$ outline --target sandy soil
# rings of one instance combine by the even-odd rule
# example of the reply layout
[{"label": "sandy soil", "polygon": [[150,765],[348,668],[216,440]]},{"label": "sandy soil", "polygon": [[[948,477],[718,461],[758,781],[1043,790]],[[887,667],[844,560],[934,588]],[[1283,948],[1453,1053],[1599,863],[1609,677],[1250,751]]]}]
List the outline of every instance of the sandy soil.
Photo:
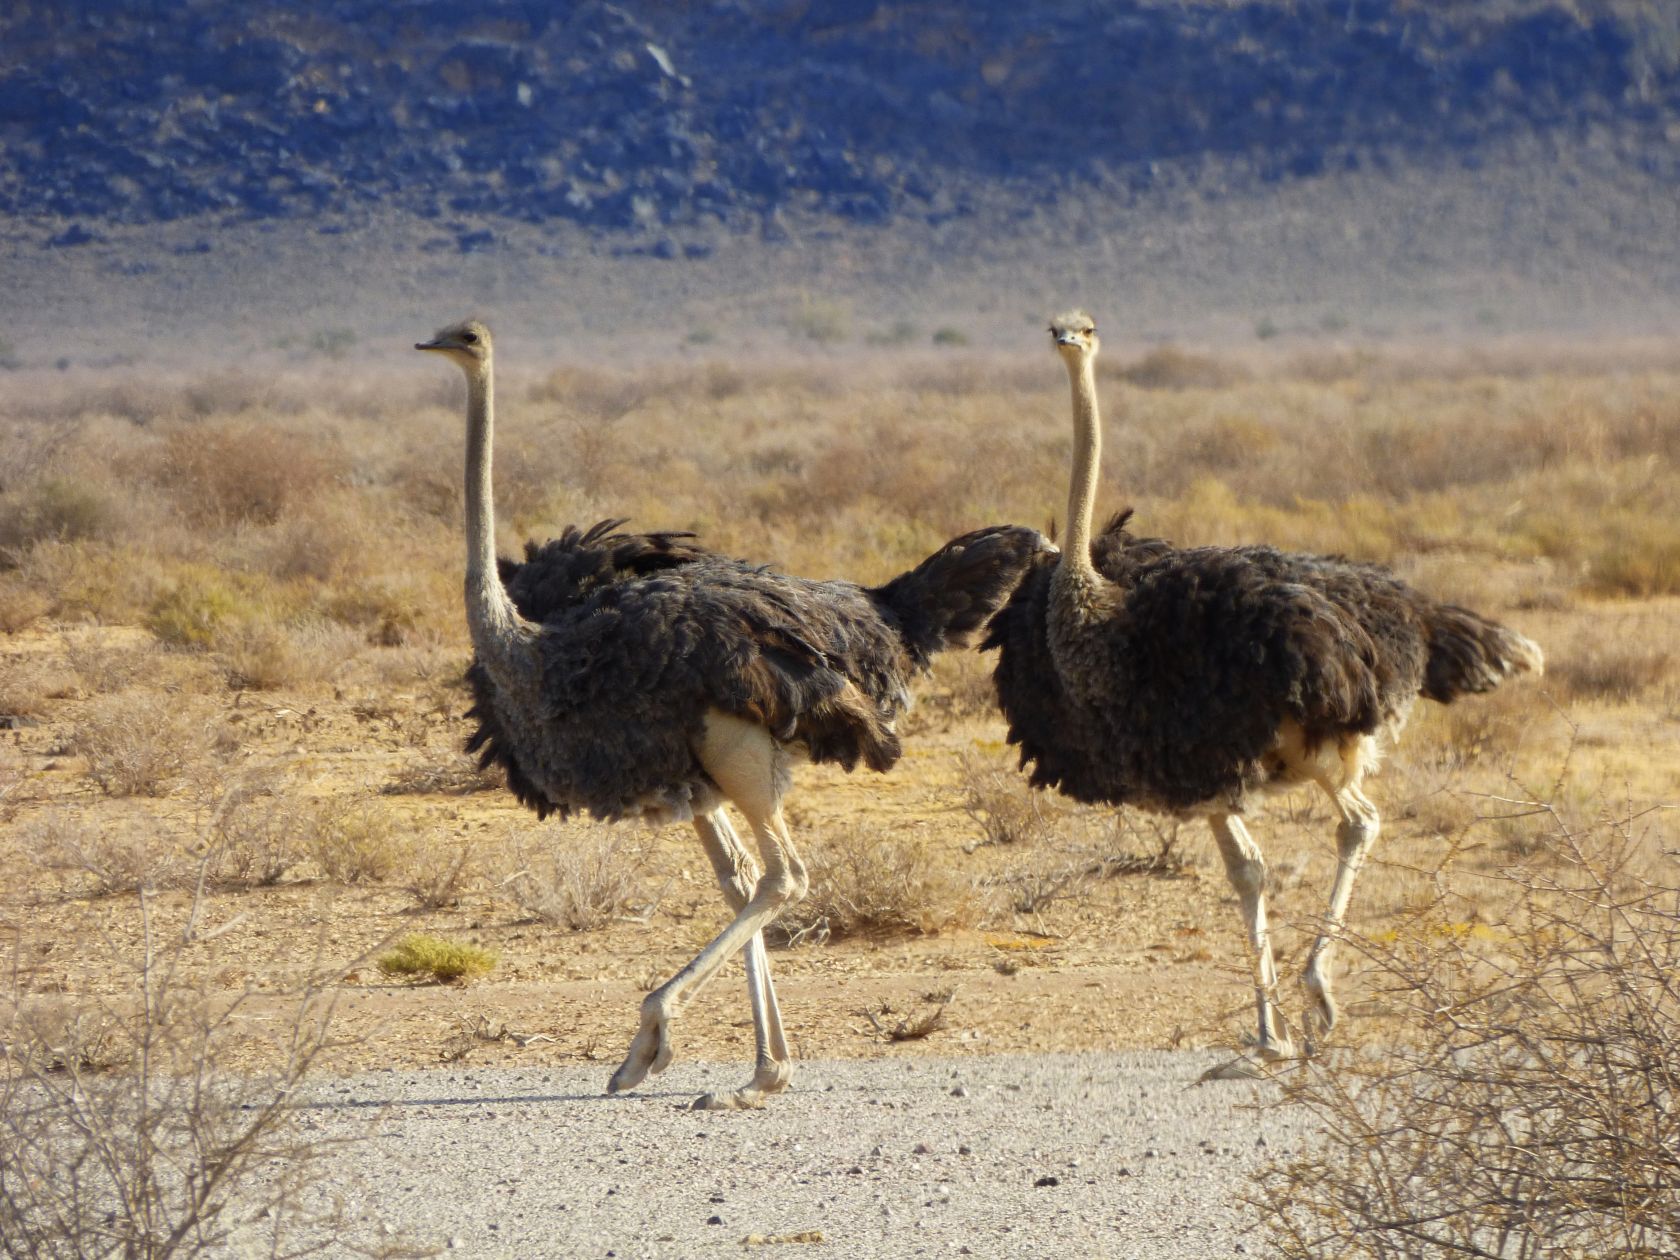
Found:
[{"label": "sandy soil", "polygon": [[[420,909],[400,868],[378,885],[345,886],[311,877],[307,862],[277,887],[206,892],[197,931],[211,943],[188,953],[183,976],[220,994],[246,993],[250,1063],[265,1059],[265,1034],[286,1025],[287,989],[313,968],[338,975],[332,1070],[595,1063],[602,1085],[634,1029],[640,995],[675,972],[727,919],[693,832],[683,825],[631,833],[644,852],[638,879],[646,912],[577,934],[532,918],[504,890],[518,843],[566,832],[537,824],[503,792],[383,794],[424,768],[457,767],[464,697],[446,681],[437,695],[383,694],[379,705],[353,687],[332,695],[234,694],[225,703],[240,744],[206,786],[159,799],[102,797],[67,744],[87,699],[71,684],[39,722],[2,734],[22,765],[3,846],[8,892],[1,905],[20,989],[41,1005],[123,1004],[135,989],[142,925],[133,893],[88,898],[84,873],[41,866],[39,819],[83,815],[112,833],[172,837],[163,848],[178,872],[190,872],[218,792],[241,775],[274,763],[300,767],[310,792],[374,798],[400,818],[399,837],[466,851],[469,861],[456,904]],[[799,1059],[1240,1046],[1251,1025],[1252,1000],[1238,911],[1204,827],[1159,831],[1140,818],[1123,827],[1103,811],[1066,811],[1046,800],[1046,824],[1031,843],[989,846],[962,804],[970,767],[1010,765],[997,718],[953,716],[937,679],[909,726],[905,761],[889,776],[801,767],[788,811],[795,836],[810,846],[842,833],[891,834],[922,843],[941,868],[985,900],[971,927],[773,949],[773,964],[793,1049]],[[1416,895],[1441,847],[1417,817],[1438,795],[1499,788],[1498,764],[1426,772],[1405,769],[1406,751],[1374,792],[1390,824],[1353,907],[1356,928],[1376,933]],[[1333,826],[1323,801],[1299,792],[1279,800],[1254,830],[1272,856],[1278,955],[1287,975],[1303,962],[1333,869]],[[370,959],[394,938],[417,930],[483,944],[501,957],[488,978],[454,985],[392,983]],[[679,1060],[748,1060],[752,1025],[737,963],[697,998],[674,1029]],[[1573,715],[1608,776],[1665,775],[1627,735],[1627,715]],[[1570,736],[1538,686],[1510,687],[1501,718],[1526,726],[1537,766],[1562,753]],[[1118,873],[1092,876],[1035,913],[1011,912],[1005,894],[1107,859]],[[52,660],[78,638],[34,630],[5,643],[7,661]],[[1354,974],[1343,986],[1351,1026],[1380,1026],[1354,957],[1344,954]],[[178,887],[152,896],[155,928],[182,923],[193,894]],[[924,1039],[893,1043],[883,1032],[946,1004],[941,1026]],[[1587,606],[1529,628],[1556,643],[1563,623],[1610,616]],[[144,631],[78,631],[140,644]],[[1173,861],[1148,870],[1165,839]],[[1650,715],[1650,738],[1661,738],[1668,720]],[[1430,761],[1424,734],[1415,760]]]},{"label": "sandy soil", "polygon": [[[350,1142],[329,1157],[331,1174],[315,1182],[337,1194],[351,1226],[336,1238],[440,1247],[450,1256],[672,1257],[750,1253],[877,1260],[907,1256],[1102,1256],[1144,1260],[1189,1260],[1265,1253],[1246,1177],[1259,1163],[1297,1153],[1311,1140],[1307,1116],[1268,1104],[1278,1090],[1256,1081],[1196,1081],[1216,1056],[1191,1053],[1103,1054],[812,1062],[799,1087],[762,1112],[718,1114],[682,1111],[692,1093],[731,1082],[733,1065],[681,1064],[649,1091],[627,1098],[601,1098],[579,1068],[373,1074],[335,1081],[302,1099],[308,1138]],[[241,1239],[255,1248],[265,1222],[257,1220]],[[452,1169],[443,1195],[430,1169]],[[320,1190],[305,1208],[324,1208]]]},{"label": "sandy soil", "polygon": [[[208,892],[200,920],[215,942],[189,965],[217,991],[255,990],[252,1017],[276,1015],[277,993],[304,967],[355,960],[338,991],[336,1070],[424,1066],[469,1055],[473,1063],[527,1065],[598,1059],[604,1076],[632,1032],[640,994],[678,968],[727,919],[699,846],[684,825],[638,833],[650,847],[641,882],[658,903],[646,921],[621,921],[599,931],[573,933],[532,919],[495,888],[508,835],[536,827],[503,792],[387,797],[415,826],[465,843],[480,862],[457,905],[421,911],[396,875],[382,887],[341,887],[307,877],[260,890]],[[1057,903],[1038,916],[991,913],[988,924],[922,937],[846,940],[776,949],[772,957],[787,1026],[799,1057],[873,1055],[889,1049],[875,1022],[891,1025],[951,993],[943,1031],[909,1046],[939,1053],[1141,1048],[1235,1040],[1248,1021],[1235,907],[1204,836],[1185,828],[1182,869],[1094,879],[1085,896]],[[182,855],[190,859],[193,801],[105,801],[83,781],[80,760],[60,753],[78,700],[57,720],[6,734],[30,765],[28,796],[10,828],[8,918],[20,944],[19,977],[27,992],[121,1000],[134,978],[111,960],[140,954],[140,920],[132,894],[87,899],[74,873],[42,872],[27,853],[28,821],[41,807],[96,810],[107,826],[183,827]],[[1030,852],[977,844],[981,833],[959,806],[962,755],[978,749],[1002,762],[1001,730],[995,721],[966,719],[915,734],[900,770],[887,777],[801,768],[789,812],[796,836],[845,828],[894,831],[934,845],[966,878],[1059,867],[1124,853],[1144,856],[1140,838],[1084,837]],[[465,725],[453,714],[433,714],[418,754],[410,731],[356,717],[354,700],[290,702],[270,696],[237,704],[245,765],[293,755],[313,759],[312,791],[376,790],[425,757],[447,760]],[[462,985],[391,984],[364,955],[410,930],[473,940],[500,953],[491,977]],[[751,1028],[739,966],[733,964],[693,1005],[676,1028],[679,1056],[715,1059],[750,1056]],[[175,888],[153,898],[159,924],[179,922],[192,894]],[[475,1031],[507,1031],[506,1039],[486,1040]]]}]

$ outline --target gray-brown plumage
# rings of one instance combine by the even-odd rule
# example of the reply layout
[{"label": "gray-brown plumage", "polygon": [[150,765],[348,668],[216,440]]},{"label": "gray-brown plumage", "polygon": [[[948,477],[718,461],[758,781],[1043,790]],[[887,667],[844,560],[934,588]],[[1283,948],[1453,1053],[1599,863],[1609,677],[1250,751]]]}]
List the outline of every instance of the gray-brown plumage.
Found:
[{"label": "gray-brown plumage", "polygon": [[1509,674],[1531,666],[1532,643],[1470,611],[1431,600],[1378,566],[1325,556],[1285,553],[1268,546],[1177,548],[1166,541],[1129,534],[1130,510],[1113,518],[1090,546],[1094,568],[1116,591],[1105,635],[1091,642],[1080,666],[1088,684],[1070,689],[1055,668],[1048,639],[1049,609],[1057,556],[1041,556],[991,626],[983,648],[1000,652],[993,680],[1031,782],[1089,803],[1127,804],[1166,811],[1196,811],[1213,801],[1238,806],[1288,768],[1269,753],[1285,718],[1298,724],[1309,749],[1353,735],[1371,735],[1400,722],[1418,695],[1444,703],[1491,688]]},{"label": "gray-brown plumage", "polygon": [[993,677],[1009,729],[1036,786],[1055,788],[1076,799],[1209,818],[1242,903],[1255,950],[1260,1052],[1275,1057],[1291,1050],[1273,1009],[1275,981],[1263,900],[1264,861],[1240,820],[1257,792],[1312,781],[1329,793],[1341,814],[1338,869],[1326,925],[1309,958],[1306,983],[1324,1027],[1335,1021],[1327,958],[1358,872],[1377,833],[1378,813],[1360,791],[1361,776],[1375,763],[1377,736],[1397,733],[1417,695],[1446,703],[1542,665],[1540,649],[1521,635],[1459,607],[1436,603],[1377,566],[1331,557],[1285,553],[1267,546],[1178,548],[1162,540],[1134,538],[1122,513],[1093,540],[1089,531],[1101,442],[1093,368],[1098,342],[1090,317],[1075,311],[1050,326],[1072,382],[1076,435],[1069,536],[1062,555],[1041,555],[994,622],[983,647],[1000,653]]},{"label": "gray-brown plumage", "polygon": [[[806,892],[807,876],[781,814],[789,764],[796,757],[885,771],[901,754],[893,723],[907,705],[909,681],[940,648],[965,642],[1001,605],[1045,540],[1018,526],[982,529],[949,543],[920,565],[879,588],[797,578],[711,552],[683,533],[621,533],[613,520],[528,548],[524,562],[497,561],[492,506],[493,350],[488,328],[469,320],[416,347],[448,356],[467,380],[466,517],[466,610],[475,656],[469,672],[478,726],[468,746],[505,769],[511,790],[540,815],[585,810],[608,820],[632,814],[691,819],[736,918],[686,966],[643,1000],[640,1027],[608,1089],[628,1089],[670,1062],[669,1021],[736,949],[744,952],[757,1051],[754,1079],[744,1090],[701,1098],[705,1107],[750,1107],[787,1086],[791,1067],[761,929]],[[722,807],[728,800],[746,817],[765,861],[762,878]]]},{"label": "gray-brown plumage", "polygon": [[525,561],[498,566],[518,614],[541,627],[543,722],[536,730],[505,721],[496,686],[482,661],[469,670],[478,724],[467,748],[504,767],[511,790],[540,816],[584,809],[605,820],[652,810],[687,817],[709,784],[694,747],[708,710],[717,710],[751,720],[813,761],[884,771],[896,764],[902,749],[892,726],[908,702],[910,682],[942,648],[964,644],[1001,605],[1044,541],[1036,531],[1019,527],[987,527],[954,540],[913,569],[878,588],[794,577],[712,552],[682,533],[614,533],[623,521],[611,520],[527,548]]}]

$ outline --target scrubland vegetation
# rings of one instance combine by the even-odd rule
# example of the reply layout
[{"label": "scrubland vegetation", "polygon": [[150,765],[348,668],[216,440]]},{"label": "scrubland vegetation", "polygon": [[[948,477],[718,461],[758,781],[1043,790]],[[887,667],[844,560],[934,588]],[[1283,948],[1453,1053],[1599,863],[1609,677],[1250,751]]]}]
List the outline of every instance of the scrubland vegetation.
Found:
[{"label": "scrubland vegetation", "polygon": [[[158,1016],[131,996],[164,912],[196,922],[170,957],[169,985],[212,1032],[232,1001],[316,1012],[324,994],[386,983],[364,958],[417,931],[464,953],[414,963],[433,978],[498,963],[471,985],[662,979],[726,914],[687,831],[537,825],[464,757],[459,384],[443,374],[343,363],[324,394],[319,374],[166,380],[116,371],[31,380],[0,403],[0,884],[0,935],[10,978],[0,1010],[0,1105],[14,1131],[82,1078],[124,1082]],[[1433,1255],[1417,1187],[1493,1173],[1488,1151],[1516,1152],[1475,1211],[1441,1224],[1468,1254],[1515,1255],[1541,1223],[1590,1256],[1614,1212],[1630,1255],[1658,1255],[1674,1239],[1675,856],[1680,667],[1680,376],[1666,347],[1569,353],[1292,350],[1272,340],[1259,358],[1160,348],[1107,361],[1104,507],[1135,506],[1137,530],[1187,543],[1261,541],[1382,561],[1425,589],[1509,621],[1545,646],[1548,676],[1444,709],[1424,704],[1374,786],[1385,830],[1356,900],[1340,1055],[1320,1060],[1298,1087],[1339,1135],[1323,1157],[1257,1189],[1291,1254]],[[773,367],[721,361],[612,372],[503,365],[496,470],[503,550],[572,522],[622,516],[813,575],[883,580],[955,533],[992,520],[1047,525],[1063,506],[1070,431],[1058,367],[1046,357],[999,363],[948,345],[938,356]],[[1025,791],[991,710],[986,661],[943,657],[906,725],[907,759],[889,779],[802,770],[789,817],[812,871],[812,894],[779,929],[783,975],[820,974],[832,955],[883,968],[882,942],[940,941],[939,966],[1014,984],[1036,973],[1149,965],[1180,1010],[1177,1026],[1068,1025],[1066,1035],[1234,1042],[1247,1018],[1240,940],[1210,848],[1198,828],[1078,807]],[[1253,830],[1270,857],[1285,971],[1298,970],[1333,859],[1333,826],[1321,801],[1281,797]],[[222,1070],[369,1062],[312,1033],[288,1049],[217,1046]],[[1636,1087],[1641,1109],[1604,1110],[1587,1146],[1558,1139],[1556,1120],[1602,1104],[1611,1085]],[[349,971],[297,987],[294,967],[326,932]],[[29,1145],[0,1158],[0,1213],[48,1210],[16,1193]],[[801,1025],[806,1055],[846,1050],[844,1013]],[[63,1056],[43,1012],[123,1049]],[[942,1028],[1015,1027],[958,998],[940,1007]],[[1671,1205],[1666,1225],[1627,1205],[1634,1193]],[[1175,967],[1218,967],[1180,993]],[[554,1052],[593,1055],[598,1028]],[[265,1152],[266,1129],[225,1149]],[[1501,1204],[1541,1201],[1522,1221]]]}]

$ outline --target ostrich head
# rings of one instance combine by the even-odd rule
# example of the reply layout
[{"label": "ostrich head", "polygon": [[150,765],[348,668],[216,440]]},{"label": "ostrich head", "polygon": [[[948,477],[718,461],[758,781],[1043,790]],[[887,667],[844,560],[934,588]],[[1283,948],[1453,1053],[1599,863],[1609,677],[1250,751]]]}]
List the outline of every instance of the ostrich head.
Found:
[{"label": "ostrich head", "polygon": [[1049,324],[1054,349],[1067,361],[1071,362],[1081,357],[1094,356],[1099,348],[1096,326],[1092,318],[1082,311],[1075,310],[1056,316]]},{"label": "ostrich head", "polygon": [[489,367],[492,353],[492,339],[489,329],[477,319],[469,319],[443,329],[430,341],[415,343],[416,350],[438,352],[447,356],[470,375],[484,371]]}]

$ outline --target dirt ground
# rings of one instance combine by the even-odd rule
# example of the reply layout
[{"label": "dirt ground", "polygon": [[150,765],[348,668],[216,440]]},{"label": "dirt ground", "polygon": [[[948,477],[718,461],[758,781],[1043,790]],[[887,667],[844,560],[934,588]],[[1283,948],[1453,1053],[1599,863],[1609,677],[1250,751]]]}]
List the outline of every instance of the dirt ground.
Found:
[{"label": "dirt ground", "polygon": [[[675,971],[726,921],[721,898],[689,828],[634,829],[643,912],[576,933],[537,920],[506,895],[509,837],[539,833],[504,791],[413,792],[417,768],[458,768],[465,702],[449,667],[424,695],[341,686],[330,694],[232,693],[218,701],[236,739],[204,778],[161,797],[110,798],[91,785],[70,737],[90,697],[83,678],[98,651],[146,650],[144,630],[38,628],[0,640],[0,668],[61,672],[61,692],[41,716],[1,735],[11,769],[1,863],[0,931],[16,991],[33,1007],[80,1010],[132,1001],[144,946],[140,899],[132,892],[89,897],[87,875],[40,851],[43,818],[85,817],[104,833],[168,839],[152,858],[178,875],[149,899],[154,940],[165,940],[191,906],[190,875],[219,792],[258,766],[291,765],[311,793],[374,797],[399,815],[405,835],[467,853],[455,904],[420,909],[400,869],[380,882],[348,886],[323,879],[304,863],[272,887],[206,891],[182,975],[229,999],[242,994],[243,1054],[257,1064],[294,1007],[286,989],[311,969],[336,974],[333,1071],[424,1067],[465,1060],[488,1067],[599,1061],[603,1082],[633,1033],[640,995]],[[1020,844],[989,844],[965,804],[976,768],[1011,764],[996,717],[953,712],[984,666],[977,658],[953,662],[927,683],[907,730],[905,760],[888,776],[800,767],[788,811],[796,841],[853,833],[914,840],[980,901],[957,925],[925,935],[862,936],[771,951],[789,1037],[799,1058],[1240,1046],[1253,1014],[1237,908],[1204,827],[1171,828],[1045,802],[1037,834]],[[1417,899],[1448,843],[1436,834],[1443,799],[1473,817],[1515,765],[1541,776],[1582,747],[1598,783],[1659,790],[1675,771],[1651,750],[1673,743],[1674,714],[1580,705],[1565,714],[1540,683],[1523,681],[1485,700],[1487,726],[1471,748],[1443,751],[1439,711],[1413,722],[1419,749],[1398,752],[1372,793],[1388,819],[1385,838],[1353,904],[1355,929],[1373,934]],[[1302,964],[1331,873],[1334,830],[1323,802],[1299,793],[1278,799],[1253,829],[1272,858],[1278,949],[1286,975]],[[370,960],[388,941],[415,930],[472,941],[500,954],[488,977],[461,984],[393,983]],[[674,1029],[679,1057],[748,1060],[752,1025],[736,964],[695,1000]],[[1588,605],[1523,615],[1524,630],[1561,645],[1635,626],[1660,633],[1676,609],[1662,602]],[[1344,1026],[1377,1031],[1382,1010],[1348,950]],[[1068,894],[1026,914],[1009,902],[1080,868]],[[946,1004],[941,1022],[926,1038],[892,1041],[890,1030]],[[1464,879],[1508,860],[1495,844],[1468,844]]]}]

